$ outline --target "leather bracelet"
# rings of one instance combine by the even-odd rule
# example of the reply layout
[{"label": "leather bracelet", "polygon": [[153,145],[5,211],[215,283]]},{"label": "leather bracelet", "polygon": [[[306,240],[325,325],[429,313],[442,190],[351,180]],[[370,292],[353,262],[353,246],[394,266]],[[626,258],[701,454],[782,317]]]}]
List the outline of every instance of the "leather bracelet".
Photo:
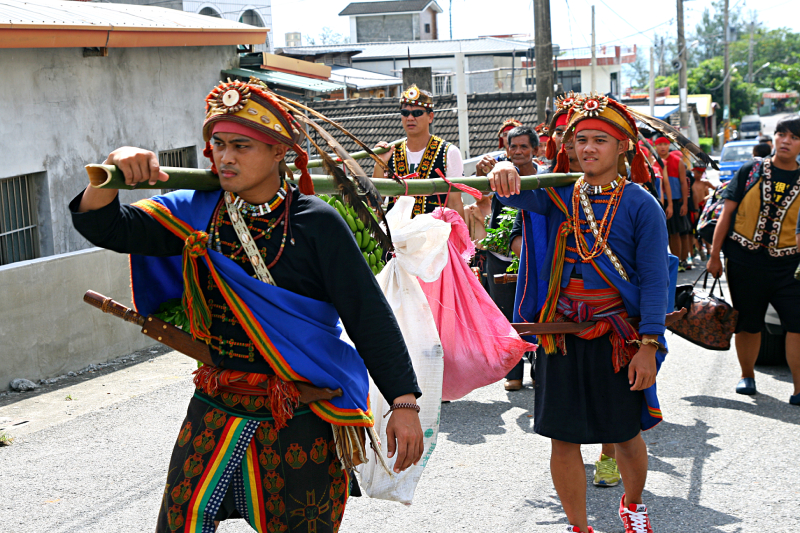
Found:
[{"label": "leather bracelet", "polygon": [[386,418],[390,413],[396,409],[403,409],[403,408],[415,410],[418,414],[420,411],[420,406],[414,403],[395,403],[390,406],[389,411],[385,414],[383,418]]}]

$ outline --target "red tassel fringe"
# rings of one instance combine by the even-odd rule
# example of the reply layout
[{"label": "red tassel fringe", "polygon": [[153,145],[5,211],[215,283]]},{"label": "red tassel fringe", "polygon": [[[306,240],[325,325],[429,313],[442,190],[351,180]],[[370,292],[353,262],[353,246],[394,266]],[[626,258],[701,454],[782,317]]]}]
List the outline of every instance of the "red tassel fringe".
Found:
[{"label": "red tassel fringe", "polygon": [[293,149],[297,154],[294,164],[301,171],[301,175],[298,186],[301,193],[305,195],[314,195],[315,193],[313,183],[309,172],[307,166],[309,160],[308,155],[300,146],[299,144],[294,144]]},{"label": "red tassel fringe", "polygon": [[637,146],[635,155],[631,164],[631,178],[633,182],[641,184],[646,183],[650,180],[650,173],[644,156],[640,148]]},{"label": "red tassel fringe", "polygon": [[[570,173],[570,166],[569,155],[567,154],[566,147],[563,142],[560,150],[559,150],[556,161],[556,165],[553,172],[556,173]],[[549,142],[548,144],[548,150],[549,148]]]},{"label": "red tassel fringe", "polygon": [[[225,391],[230,386],[238,394],[249,394],[255,396],[267,396],[265,403],[269,407],[275,423],[275,428],[279,430],[287,426],[289,420],[293,418],[294,410],[299,404],[300,393],[293,382],[284,381],[274,375],[257,374],[218,368],[211,366],[205,365],[194,372],[194,383],[196,388],[213,397]],[[268,381],[268,387],[264,388],[258,385]]]},{"label": "red tassel fringe", "polygon": [[557,153],[556,143],[552,137],[550,137],[547,142],[546,147],[546,152],[545,156],[548,160],[552,160],[556,157]]},{"label": "red tassel fringe", "polygon": [[203,155],[211,161],[211,171],[215,174],[219,174],[215,166],[213,158],[213,150],[211,146],[210,142],[207,142],[203,151]]}]

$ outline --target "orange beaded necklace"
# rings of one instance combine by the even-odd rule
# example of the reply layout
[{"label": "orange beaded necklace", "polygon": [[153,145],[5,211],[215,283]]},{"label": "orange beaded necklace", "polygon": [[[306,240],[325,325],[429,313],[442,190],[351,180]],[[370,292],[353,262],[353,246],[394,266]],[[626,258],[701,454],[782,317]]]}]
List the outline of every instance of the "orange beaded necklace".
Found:
[{"label": "orange beaded necklace", "polygon": [[[608,237],[626,182],[618,178],[619,186],[609,184],[608,188],[603,187],[604,192],[609,189],[613,189],[609,202],[602,219],[598,224],[592,208],[592,203],[585,189],[582,176],[575,184],[572,197],[573,231],[579,256],[583,262],[588,262],[604,253],[606,249]],[[581,234],[580,225],[579,209],[582,209],[595,240],[590,250]]]}]

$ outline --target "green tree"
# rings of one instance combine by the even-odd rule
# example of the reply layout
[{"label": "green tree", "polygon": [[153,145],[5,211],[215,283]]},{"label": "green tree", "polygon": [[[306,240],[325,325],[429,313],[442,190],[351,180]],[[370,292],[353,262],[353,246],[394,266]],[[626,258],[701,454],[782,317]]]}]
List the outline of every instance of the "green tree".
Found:
[{"label": "green tree", "polygon": [[625,77],[631,87],[638,89],[645,88],[649,85],[649,76],[650,70],[649,63],[649,59],[645,59],[644,48],[637,48],[637,54],[634,62],[623,66],[626,70]]},{"label": "green tree", "polygon": [[[716,57],[722,56],[724,52],[725,31],[724,20],[724,0],[714,0],[711,9],[705,7],[700,23],[696,26],[694,36],[689,40],[698,42],[696,47],[692,48],[698,63]],[[729,12],[730,40],[736,40],[737,36],[743,25],[740,7],[734,6]]]},{"label": "green tree", "polygon": [[[700,62],[697,67],[690,69],[687,73],[687,88],[689,94],[712,94],[712,100],[719,103],[723,102],[724,78],[723,60],[720,56]],[[758,95],[754,85],[745,82],[743,74],[739,68],[733,67],[730,78],[731,114],[732,118],[738,118],[751,113],[758,100]],[[673,74],[669,76],[661,76],[656,79],[656,88],[669,87],[672,94],[678,94],[678,74]],[[718,109],[718,118],[722,120],[722,110]]]}]

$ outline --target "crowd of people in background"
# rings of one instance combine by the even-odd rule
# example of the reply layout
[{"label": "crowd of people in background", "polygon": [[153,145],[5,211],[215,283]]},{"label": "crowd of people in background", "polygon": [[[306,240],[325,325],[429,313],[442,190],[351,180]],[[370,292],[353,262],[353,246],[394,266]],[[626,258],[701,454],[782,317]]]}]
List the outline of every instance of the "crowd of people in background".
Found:
[{"label": "crowd of people in background", "polygon": [[[796,388],[789,403],[800,406],[800,315],[793,306],[800,295],[800,281],[795,279],[800,241],[797,197],[800,192],[800,171],[796,160],[800,151],[800,117],[780,121],[773,137],[764,134],[753,149],[753,158],[726,184],[719,185],[708,178],[706,163],[690,157],[668,134],[637,127],[620,103],[603,104],[618,114],[604,122],[585,112],[586,101],[595,96],[568,95],[560,100],[548,124],[526,125],[510,116],[498,130],[499,156],[485,155],[476,163],[477,176],[490,176],[490,183],[505,188],[506,201],[493,192],[463,209],[463,215],[477,251],[471,266],[496,304],[510,322],[541,321],[554,290],[543,277],[553,253],[555,215],[543,191],[513,191],[521,176],[558,172],[585,172],[583,180],[598,174],[581,166],[597,167],[603,140],[586,141],[587,134],[620,141],[619,146],[627,145],[628,163],[608,173],[622,176],[609,184],[589,185],[584,180],[574,187],[591,192],[590,205],[620,202],[615,195],[620,179],[630,187],[644,189],[660,209],[644,216],[650,221],[662,219],[664,276],[670,263],[681,273],[703,265],[716,278],[723,273],[721,254],[725,256],[727,278],[734,308],[739,311],[735,342],[742,372],[736,393],[756,394],[754,371],[767,305],[773,304],[786,331],[786,352]],[[574,455],[581,443],[600,443],[603,447],[595,465],[594,486],[614,486],[627,476],[626,491],[636,499],[622,501],[619,512],[628,532],[653,533],[641,495],[647,468],[637,457],[642,452],[637,429],[633,441],[620,418],[607,418],[602,406],[588,413],[570,399],[571,392],[554,391],[554,382],[570,389],[561,373],[583,375],[580,396],[593,394],[584,379],[611,384],[616,378],[597,369],[594,376],[545,356],[541,346],[538,352],[525,354],[531,363],[530,375],[536,394],[535,431],[553,439],[552,476],[571,524],[567,531],[592,532],[585,519],[585,489],[579,489],[581,475],[570,475],[580,462]],[[383,157],[395,169],[410,172],[429,169],[424,162],[434,138],[428,130],[433,120],[433,110],[407,101],[402,106],[402,122],[408,136],[401,159],[413,164],[397,167],[395,151]],[[573,299],[589,293],[571,288],[574,283],[592,280],[593,271],[569,266],[576,249],[568,246],[564,273],[571,270],[570,283],[561,289]],[[712,238],[697,231],[701,215],[715,198],[724,198],[724,207]],[[560,412],[566,403],[586,427],[603,429],[563,433],[564,420],[552,427],[552,408]],[[523,389],[524,357],[508,374],[503,387],[511,393]],[[449,161],[455,161],[456,147],[443,141],[448,157],[430,160],[450,177]],[[634,254],[622,262],[635,270],[649,268],[647,260]],[[639,195],[606,211],[620,208],[648,204]],[[634,152],[646,162],[648,176],[633,176],[643,170],[630,159]],[[520,269],[516,283],[496,282],[505,279],[513,264]],[[587,133],[577,142],[575,132],[582,119]],[[653,233],[648,254],[657,254],[658,239]],[[442,197],[433,200],[420,213],[444,204]],[[612,252],[611,261],[622,276],[627,275]],[[511,227],[507,204],[518,208]],[[608,230],[610,223],[596,227],[595,237]],[[582,256],[576,264],[593,262],[595,255]],[[657,399],[650,415],[660,421]],[[565,204],[573,194],[573,186],[565,187]],[[595,214],[606,224],[605,206]],[[651,332],[663,339],[663,324]],[[570,112],[578,100],[584,111]],[[667,349],[652,337],[657,350]],[[667,260],[667,248],[678,261]],[[557,348],[566,354],[569,343]],[[629,231],[623,222],[618,231]],[[498,247],[498,234],[504,242]]]}]

